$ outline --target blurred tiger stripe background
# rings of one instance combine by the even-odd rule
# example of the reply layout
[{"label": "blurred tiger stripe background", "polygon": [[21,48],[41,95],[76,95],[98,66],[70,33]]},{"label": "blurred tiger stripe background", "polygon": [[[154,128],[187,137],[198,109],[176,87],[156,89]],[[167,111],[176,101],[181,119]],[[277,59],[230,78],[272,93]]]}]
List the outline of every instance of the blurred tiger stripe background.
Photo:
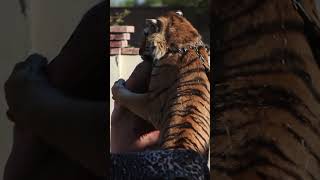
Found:
[{"label": "blurred tiger stripe background", "polygon": [[[317,51],[319,44],[315,44],[314,40],[318,37],[300,13],[296,9],[292,0],[218,0],[211,1],[213,24],[212,29],[214,48],[213,64],[214,106],[213,110],[215,121],[211,127],[211,179],[220,180],[262,180],[267,179],[296,180],[320,180],[320,73],[317,61],[320,61]],[[319,17],[314,0],[301,0],[302,6],[313,21],[319,23]]]}]

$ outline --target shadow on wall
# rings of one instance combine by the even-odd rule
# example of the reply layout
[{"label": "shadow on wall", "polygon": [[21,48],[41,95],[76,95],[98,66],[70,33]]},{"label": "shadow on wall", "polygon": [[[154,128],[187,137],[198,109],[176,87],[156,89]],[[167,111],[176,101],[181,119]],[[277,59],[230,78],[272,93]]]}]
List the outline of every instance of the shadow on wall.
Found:
[{"label": "shadow on wall", "polygon": [[180,8],[174,7],[176,8],[170,7],[139,7],[121,8],[115,7],[110,9],[110,15],[113,15],[118,12],[123,12],[125,8],[131,12],[128,16],[124,18],[125,25],[131,25],[135,26],[135,33],[131,35],[130,45],[137,47],[139,47],[141,41],[143,37],[143,31],[145,19],[150,18],[154,18],[160,16],[169,11],[181,10],[186,18],[188,19],[199,32],[201,35],[203,40],[206,44],[210,44],[210,31],[209,26],[210,22],[210,18],[208,14],[199,14],[195,13],[195,8],[185,7]]},{"label": "shadow on wall", "polygon": [[28,28],[29,30],[28,20],[21,12],[20,6],[18,0],[0,1],[0,22],[4,23],[0,29],[0,92],[0,179],[2,179],[5,165],[8,157],[11,150],[13,135],[12,131],[13,127],[13,123],[9,121],[6,115],[6,112],[8,108],[5,100],[4,89],[4,83],[8,78],[15,64],[23,59],[27,56],[28,50],[30,48],[29,33]]}]

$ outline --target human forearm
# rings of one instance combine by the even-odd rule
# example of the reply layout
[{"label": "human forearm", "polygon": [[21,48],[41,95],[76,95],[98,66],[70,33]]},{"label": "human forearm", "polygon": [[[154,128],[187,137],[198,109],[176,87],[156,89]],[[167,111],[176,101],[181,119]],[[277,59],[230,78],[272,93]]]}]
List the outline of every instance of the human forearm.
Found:
[{"label": "human forearm", "polygon": [[116,95],[115,100],[119,102],[120,104],[128,109],[132,112],[137,115],[143,119],[147,120],[150,118],[149,115],[150,108],[148,104],[149,104],[148,98],[148,94],[146,93],[141,94],[132,92],[125,88],[120,88],[119,91],[118,95]]}]

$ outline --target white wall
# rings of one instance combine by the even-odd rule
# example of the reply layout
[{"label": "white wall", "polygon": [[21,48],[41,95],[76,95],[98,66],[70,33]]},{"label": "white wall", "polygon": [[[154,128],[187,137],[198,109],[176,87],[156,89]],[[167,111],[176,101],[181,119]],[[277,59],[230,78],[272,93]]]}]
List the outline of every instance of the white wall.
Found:
[{"label": "white wall", "polygon": [[[110,56],[110,87],[112,87],[115,81],[116,81],[120,78],[127,80],[133,71],[137,64],[138,64],[143,61],[142,60],[139,55],[132,56],[128,55],[121,55],[117,56]],[[112,98],[111,99],[112,95],[111,90],[110,88],[110,118],[113,108],[114,102]]]},{"label": "white wall", "polygon": [[5,101],[4,90],[3,86],[9,75],[15,63],[25,58],[30,47],[29,35],[28,26],[28,20],[20,13],[20,9],[19,5],[18,0],[2,0],[0,3],[0,20],[1,24],[0,33],[0,179],[2,179],[4,167],[10,151],[12,143],[12,124],[8,120],[6,116],[7,105]]}]

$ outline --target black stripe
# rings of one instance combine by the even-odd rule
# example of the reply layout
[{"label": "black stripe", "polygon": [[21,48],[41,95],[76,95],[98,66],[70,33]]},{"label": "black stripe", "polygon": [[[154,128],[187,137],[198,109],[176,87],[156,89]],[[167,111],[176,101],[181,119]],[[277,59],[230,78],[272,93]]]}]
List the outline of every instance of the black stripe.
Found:
[{"label": "black stripe", "polygon": [[[178,115],[182,117],[184,117],[188,115],[194,115],[198,116],[197,119],[199,118],[203,120],[204,121],[206,126],[209,127],[210,127],[209,123],[205,120],[207,119],[211,119],[210,118],[202,115],[199,115],[204,113],[202,112],[201,112],[197,109],[193,109],[195,110],[199,113],[201,113],[199,114],[198,115],[195,111],[194,113],[191,108],[195,107],[197,106],[189,105],[183,110],[175,110],[171,111],[169,110],[169,113],[165,114],[167,115],[171,113],[182,112],[184,112],[181,115],[177,114],[172,114],[174,117],[174,115]],[[184,107],[186,102],[192,101],[192,99],[187,99],[189,100],[184,101],[180,103],[180,102],[172,104],[165,109],[169,109],[170,109],[177,105],[177,106],[181,106],[181,104],[184,104]],[[197,103],[201,103],[197,101],[192,103],[195,105]],[[209,114],[210,112],[210,110],[206,108],[204,109],[206,109]],[[185,110],[189,110],[189,113],[186,113]],[[201,104],[203,105],[202,102]],[[168,116],[171,117],[173,116]]]},{"label": "black stripe", "polygon": [[210,99],[209,101],[210,98],[204,97],[203,96],[189,93],[178,93],[178,94],[173,97],[172,97],[169,99],[168,99],[166,103],[169,105],[174,103],[172,102],[174,101],[178,101],[176,100],[180,98],[188,95],[197,96],[200,98],[210,106],[210,101],[209,103]]},{"label": "black stripe", "polygon": [[[285,169],[277,164],[272,163],[267,157],[263,157],[257,154],[259,148],[267,150],[276,155],[281,159],[289,163],[297,168],[299,167],[292,161],[274,144],[268,140],[263,137],[258,137],[254,139],[253,139],[242,144],[243,149],[244,148],[251,147],[252,151],[243,152],[242,154],[236,155],[216,155],[210,158],[216,159],[220,158],[224,159],[226,158],[230,159],[234,159],[240,162],[244,158],[251,158],[253,161],[247,164],[242,164],[241,163],[242,167],[228,169],[222,166],[212,163],[214,164],[210,166],[214,168],[215,167],[220,170],[226,172],[231,175],[235,175],[244,171],[245,170],[252,169],[252,167],[262,165],[270,165],[276,167],[282,171],[287,173],[289,175],[296,178],[297,179],[301,179],[301,177],[296,173]],[[313,175],[306,171],[306,172],[311,178],[315,180],[316,179]]]},{"label": "black stripe", "polygon": [[[200,112],[196,107],[192,105],[188,105],[182,110],[169,110],[165,115],[166,119],[169,119],[173,117],[173,116],[177,116],[184,117],[189,116],[195,118],[194,115],[197,116],[196,119],[199,119],[203,121],[207,127],[210,127],[209,122],[208,122],[210,118],[203,115],[202,116],[203,112]],[[168,109],[172,106],[170,106],[166,109]],[[211,111],[206,111],[209,112]],[[194,110],[196,111],[193,111]],[[197,112],[199,113],[196,113]],[[180,113],[182,114],[179,114]]]},{"label": "black stripe", "polygon": [[282,87],[273,85],[265,85],[261,86],[257,85],[248,86],[248,87],[229,89],[231,88],[222,88],[224,89],[217,88],[216,96],[217,96],[216,100],[217,104],[231,101],[234,99],[243,100],[247,100],[249,99],[253,101],[264,101],[262,100],[267,99],[271,100],[271,98],[270,97],[278,99],[282,101],[286,101],[287,104],[303,106],[314,118],[317,118],[317,115],[312,112],[306,104],[304,104],[303,100],[293,92]]},{"label": "black stripe", "polygon": [[172,108],[176,106],[181,106],[181,104],[186,104],[188,102],[193,101],[193,99],[188,99],[181,102],[179,102],[168,104],[170,103],[164,103],[161,108],[163,112],[164,108],[168,109]]},{"label": "black stripe", "polygon": [[[285,110],[291,114],[293,116],[300,122],[306,125],[317,135],[318,135],[320,139],[320,134],[317,128],[313,126],[309,123],[306,122],[309,122],[305,116],[304,116],[296,110],[287,105],[280,104],[282,105],[276,104],[281,102],[277,102],[273,103],[265,103],[261,104],[253,103],[235,103],[231,105],[225,106],[218,110],[224,109],[221,111],[226,111],[232,109],[239,109],[239,107],[249,107],[249,106],[258,108],[265,107],[275,107],[279,109]],[[217,119],[221,119],[218,117],[217,117]],[[216,112],[219,113],[221,112]],[[216,115],[218,116],[220,115]],[[220,132],[221,134],[221,131]],[[214,135],[214,132],[213,133]]]},{"label": "black stripe", "polygon": [[[176,138],[180,136],[181,137],[184,132],[189,129],[193,130],[204,142],[206,142],[205,138],[195,129],[194,128],[191,123],[187,122],[181,122],[183,123],[173,124],[175,125],[170,125],[164,130],[163,134],[167,134],[165,135],[164,136],[164,141],[167,141]],[[168,130],[170,129],[182,129],[178,132],[180,133],[169,133]],[[208,137],[209,135],[207,131],[208,130],[204,130],[205,134],[206,133]],[[200,144],[203,144],[200,142],[199,140]]]},{"label": "black stripe", "polygon": [[[228,136],[233,134],[233,129],[242,129],[248,126],[254,125],[260,122],[256,119],[254,120],[250,120],[244,123],[240,124],[237,126],[231,126],[233,127],[228,126],[229,128],[229,132],[227,132],[227,130],[225,126],[224,126],[220,128],[218,122],[219,124],[219,120],[216,120],[216,125],[214,129],[212,127],[213,131],[211,131],[211,133],[213,136],[224,135],[228,134]],[[236,119],[232,119],[235,120],[236,122]]]},{"label": "black stripe", "polygon": [[[180,132],[170,133],[166,133],[163,137],[161,142],[160,143],[160,147],[162,147],[164,143],[168,143],[169,142],[177,139],[177,137],[181,137],[184,132],[185,134],[185,130],[184,129],[182,130],[178,131]],[[165,130],[168,131],[166,130],[171,129],[171,127],[170,127],[169,127]],[[172,127],[172,128],[176,128],[174,127]]]},{"label": "black stripe", "polygon": [[[197,85],[204,87],[207,92],[210,93],[210,90],[208,88],[206,83],[201,83],[196,80],[190,80],[194,82],[189,82],[187,83],[183,82],[179,83],[179,86],[178,84],[177,89],[182,88],[186,86],[199,86]],[[196,89],[196,87],[192,87],[195,89]]]},{"label": "black stripe", "polygon": [[246,27],[248,28],[247,29],[234,36],[228,40],[225,40],[222,44],[222,46],[216,49],[217,53],[219,53],[219,55],[222,55],[231,51],[234,50],[247,47],[251,44],[255,44],[263,35],[274,34],[284,29],[281,28],[285,25],[286,31],[291,30],[290,32],[299,32],[304,35],[304,25],[302,22],[294,21],[287,21],[283,22],[279,21],[273,21],[275,22],[264,23],[259,25]]},{"label": "black stripe", "polygon": [[[195,69],[190,69],[184,72],[179,74],[181,76],[177,77],[172,83],[169,83],[173,85],[175,84],[182,79],[187,77],[191,75],[193,75],[193,73],[198,73],[200,72],[205,73],[205,68],[193,68]],[[153,90],[149,90],[149,92],[155,91],[154,88]],[[151,81],[153,80],[152,78]]]},{"label": "black stripe", "polygon": [[304,115],[294,108],[295,105],[301,105],[305,107],[313,117],[317,118],[306,106],[302,104],[302,100],[292,93],[276,87],[269,86],[267,87],[258,87],[250,89],[243,88],[237,91],[230,93],[226,93],[222,95],[217,95],[216,102],[216,113],[218,120],[220,115],[220,114],[229,109],[237,109],[242,108],[248,106],[256,106],[257,108],[262,107],[276,107],[285,110],[289,112],[300,122],[306,125],[316,134],[320,137],[320,133],[317,127]]},{"label": "black stripe", "polygon": [[[193,59],[186,64],[180,67],[179,68],[179,69],[183,69],[191,65],[195,62],[199,60],[199,58],[197,57]],[[152,67],[158,68],[162,68],[162,66],[167,67],[176,67],[176,66],[169,64],[159,64],[161,65],[156,65]],[[151,77],[154,77],[159,75],[162,74],[161,72],[156,74],[151,74]]]},{"label": "black stripe", "polygon": [[[199,138],[197,137],[199,136],[194,135],[194,139],[195,137],[196,139],[199,143],[204,151],[206,151],[208,146],[205,144],[209,144],[210,143],[208,138],[208,143],[207,141],[201,142]],[[193,137],[189,138],[190,137],[184,137],[192,140],[189,141],[193,141],[191,138]],[[200,136],[201,139],[204,139],[203,136]],[[196,131],[195,131],[195,132],[199,133]]]},{"label": "black stripe", "polygon": [[276,180],[271,176],[266,174],[266,172],[262,172],[258,171],[254,173],[257,174],[261,180]]},{"label": "black stripe", "polygon": [[[205,124],[209,124],[209,120],[210,121],[208,118],[206,119],[202,116],[198,114],[196,118],[192,116],[196,114],[187,114],[182,111],[184,113],[180,114],[176,111],[177,112],[175,112],[171,114],[170,114],[169,118],[171,118],[175,116],[179,116],[185,118],[186,116],[190,116],[191,118],[198,119],[200,118],[199,122],[200,121]],[[208,129],[210,129],[210,127],[211,126],[206,126],[209,127]],[[202,128],[202,127],[200,124],[199,126]],[[166,130],[163,132],[166,132],[167,128]],[[207,133],[206,130],[205,133]],[[209,137],[209,134],[208,135]]]},{"label": "black stripe", "polygon": [[205,122],[206,124],[210,122],[207,122],[211,120],[210,119],[199,114],[196,114],[190,110],[189,111],[183,110],[177,110],[173,111],[167,114],[165,117],[167,117],[167,119],[169,119],[175,116],[179,116],[183,118],[185,118],[187,116],[193,117],[193,115],[197,115],[198,117],[196,118],[201,120],[200,121],[202,120],[202,122]]},{"label": "black stripe", "polygon": [[199,124],[199,127],[201,127],[203,131],[204,132],[208,135],[206,136],[209,136],[208,132],[204,129],[204,125],[207,129],[210,129],[209,123],[210,119],[209,121],[205,121],[197,120],[199,119],[193,116],[190,117],[194,122]]},{"label": "black stripe", "polygon": [[[269,161],[266,157],[262,157],[262,156],[257,153],[259,153],[258,149],[264,149],[270,151],[271,153],[276,155],[283,160],[291,164],[292,165],[297,166],[297,164],[291,160],[272,142],[264,137],[256,137],[252,139],[248,140],[247,138],[246,141],[242,143],[240,147],[248,150],[242,152],[240,148],[237,154],[216,154],[211,158],[218,159],[216,158],[228,159],[232,159],[238,161],[240,161],[244,158],[248,158],[249,161],[250,159],[255,163],[251,164],[252,163],[246,164],[242,164],[245,166],[239,168],[231,169],[230,173],[233,174],[240,172],[240,169],[252,167],[252,165],[263,165],[267,162]],[[254,161],[258,161],[260,163],[258,163]],[[250,148],[250,150],[247,149]]]},{"label": "black stripe", "polygon": [[[239,18],[246,15],[254,13],[259,8],[264,6],[266,2],[270,2],[266,0],[254,0],[252,4],[250,5],[245,9],[243,9],[236,13],[237,9],[233,9],[233,14],[227,17],[221,18],[220,19],[217,25],[220,26],[221,26],[226,23],[230,22],[234,22],[235,20],[235,18]],[[228,14],[232,14],[229,12],[228,10]],[[242,6],[237,6],[240,7]]]},{"label": "black stripe", "polygon": [[[195,144],[193,140],[192,141],[189,137],[183,136],[185,137],[181,137],[182,133],[186,131],[182,131],[178,133],[173,133],[168,135],[164,137],[162,142],[160,143],[160,147],[164,145],[162,144],[172,141],[174,141],[174,143],[177,147],[181,147],[181,145],[182,139],[188,139],[187,144],[192,145],[197,147],[197,148],[199,152],[199,147]],[[207,150],[208,146],[206,143],[205,139],[203,144],[196,135],[195,137],[204,150]],[[177,140],[177,137],[180,137],[179,139]],[[181,139],[179,142],[176,142],[180,139]],[[202,136],[199,137],[203,138]],[[197,132],[196,130],[195,132]]]},{"label": "black stripe", "polygon": [[193,150],[194,149],[198,152],[200,152],[200,150],[198,146],[194,142],[189,139],[185,137],[181,138],[179,138],[179,139],[175,141],[175,145],[180,145],[185,143],[193,146]]},{"label": "black stripe", "polygon": [[188,102],[193,101],[193,99],[188,99],[181,102],[178,102],[170,104],[166,104],[170,106],[165,106],[168,108],[166,109],[173,108],[175,106],[181,106],[181,104],[186,104]]},{"label": "black stripe", "polygon": [[198,117],[198,118],[202,119],[203,122],[206,122],[211,119],[210,118],[199,114],[196,114],[196,113],[192,111],[192,109],[195,110],[194,107],[193,107],[189,105],[190,106],[188,106],[183,110],[177,110],[171,111],[167,113],[166,114],[164,120],[169,121],[167,120],[175,116],[177,116],[184,117],[192,115],[197,115]]},{"label": "black stripe", "polygon": [[232,79],[241,77],[245,77],[252,76],[274,74],[279,73],[283,73],[292,74],[301,79],[306,86],[310,91],[318,103],[320,103],[320,96],[319,94],[313,85],[311,79],[310,75],[306,72],[298,68],[291,68],[290,70],[286,70],[280,69],[272,70],[268,69],[264,70],[252,70],[249,72],[242,72],[232,73],[232,75],[225,76],[221,78],[222,79],[218,81],[227,81],[228,79]]},{"label": "black stripe", "polygon": [[[181,138],[180,138],[175,137],[170,139],[175,141],[172,146],[168,147],[165,148],[161,146],[162,148],[167,149],[179,149],[177,148],[187,149],[187,146],[185,146],[186,144],[190,146],[189,148],[192,150],[199,152],[200,152],[199,148],[194,142],[190,140],[185,137]],[[165,143],[160,143],[162,144],[166,143],[164,142]]]},{"label": "black stripe", "polygon": [[[197,102],[199,103],[208,111],[206,112],[210,112],[210,109],[207,108],[209,107],[205,105],[200,101]],[[209,106],[210,108],[210,103]]]},{"label": "black stripe", "polygon": [[[157,92],[155,91],[157,90],[150,90],[149,93],[152,94],[152,99],[156,99],[158,97],[162,94],[169,90],[169,89],[174,88],[173,90],[177,90],[179,93],[179,89],[188,86],[198,86],[196,85],[202,86],[206,89],[209,94],[210,92],[210,91],[205,83],[201,83],[197,80],[200,78],[195,78],[195,79],[188,81],[179,82],[180,83],[176,86],[174,86],[177,82],[171,83],[170,86],[162,89]],[[196,87],[193,87],[189,89],[196,89]],[[200,79],[202,79],[201,77]]]},{"label": "black stripe", "polygon": [[210,97],[206,96],[206,94],[200,90],[196,89],[186,89],[178,91],[177,97],[178,96],[182,97],[185,96],[195,96],[202,97],[200,98],[207,102],[209,103],[209,101]]},{"label": "black stripe", "polygon": [[246,62],[242,62],[235,65],[227,65],[225,62],[225,68],[229,70],[231,69],[235,69],[244,68],[250,66],[254,66],[259,65],[263,66],[264,65],[268,65],[277,64],[275,63],[281,64],[283,63],[287,65],[291,65],[302,66],[306,65],[303,58],[297,53],[291,49],[275,48],[273,48],[268,56],[259,57],[251,59]]},{"label": "black stripe", "polygon": [[[188,126],[183,127],[186,129],[190,129],[194,131],[198,136],[199,137],[202,139],[202,142],[203,140],[205,144],[206,143],[206,139],[195,129],[191,123],[187,122],[186,121],[187,125]],[[208,137],[209,137],[209,132],[208,134],[207,130],[203,131],[205,132]],[[203,143],[201,143],[201,142],[198,138],[199,143],[202,144],[203,147]],[[196,135],[195,137],[197,137]],[[205,147],[204,148],[205,150]]]},{"label": "black stripe", "polygon": [[[306,142],[307,142],[303,137],[299,135],[291,128],[287,126],[284,126],[285,130],[286,128],[290,134],[299,142],[303,141]],[[319,166],[320,166],[320,158],[316,153],[312,151],[312,149],[309,145],[305,143],[305,144],[301,146],[305,147],[306,151],[310,153],[316,160]]]}]

